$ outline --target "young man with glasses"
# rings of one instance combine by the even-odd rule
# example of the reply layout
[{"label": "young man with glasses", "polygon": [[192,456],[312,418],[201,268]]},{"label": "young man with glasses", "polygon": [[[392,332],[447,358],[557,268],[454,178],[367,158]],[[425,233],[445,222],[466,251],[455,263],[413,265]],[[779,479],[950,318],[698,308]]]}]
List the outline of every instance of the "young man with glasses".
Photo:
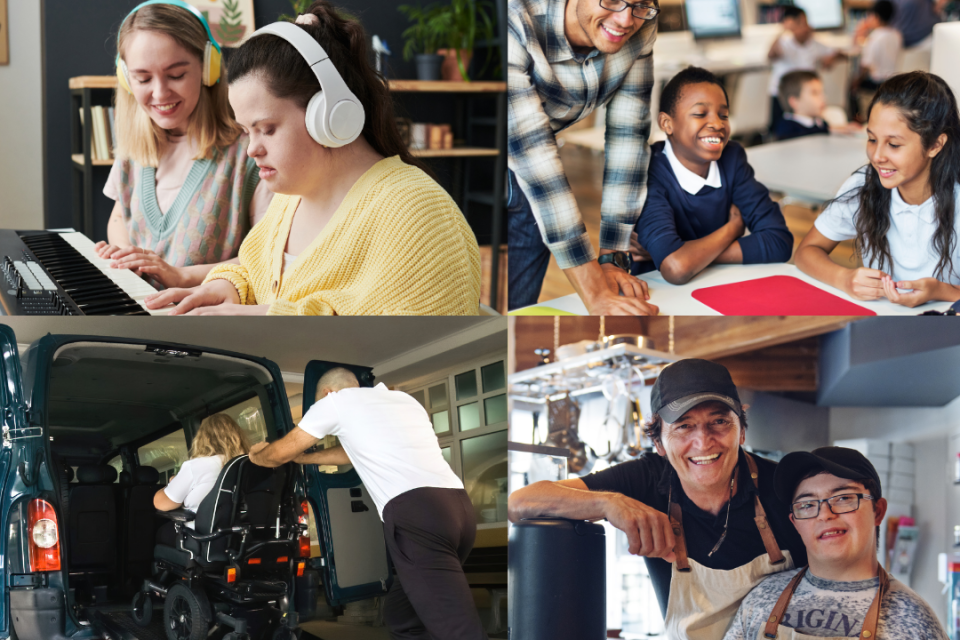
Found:
[{"label": "young man with glasses", "polygon": [[838,447],[823,447],[810,452],[795,452],[784,457],[777,467],[774,479],[775,490],[782,501],[791,505],[790,518],[804,542],[809,563],[806,568],[770,575],[745,597],[724,640],[775,638],[790,640],[809,637],[857,637],[882,640],[903,638],[946,639],[947,635],[927,603],[905,585],[887,574],[877,559],[879,527],[886,512],[887,502],[882,496],[879,476],[871,463],[856,450]]},{"label": "young man with glasses", "polygon": [[[630,237],[646,196],[646,173],[649,160],[650,96],[654,79],[652,55],[659,10],[656,0],[565,0],[510,0],[508,22],[508,159],[510,171],[508,188],[509,306],[513,309],[537,303],[551,252],[592,315],[653,315],[658,309],[647,302],[647,285],[629,274]],[[606,104],[605,163],[598,260],[560,159],[555,134],[579,121]]]}]

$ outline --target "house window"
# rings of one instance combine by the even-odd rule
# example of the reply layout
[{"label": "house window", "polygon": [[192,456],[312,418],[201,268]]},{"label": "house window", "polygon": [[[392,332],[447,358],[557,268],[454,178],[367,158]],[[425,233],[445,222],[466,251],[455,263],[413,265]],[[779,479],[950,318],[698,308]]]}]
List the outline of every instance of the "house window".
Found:
[{"label": "house window", "polygon": [[479,527],[500,526],[507,521],[506,498],[507,459],[506,454],[507,430],[507,412],[505,355],[498,355],[444,372],[436,377],[403,390],[413,396],[429,414],[445,460],[462,481],[474,507]]}]

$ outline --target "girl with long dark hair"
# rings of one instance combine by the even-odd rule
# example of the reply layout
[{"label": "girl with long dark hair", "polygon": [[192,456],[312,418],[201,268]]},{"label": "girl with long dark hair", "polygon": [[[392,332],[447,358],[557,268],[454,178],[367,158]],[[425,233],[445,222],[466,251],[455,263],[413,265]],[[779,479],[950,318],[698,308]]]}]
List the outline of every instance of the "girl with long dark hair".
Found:
[{"label": "girl with long dark hair", "polygon": [[[171,289],[146,302],[152,308],[180,302],[172,314],[287,315],[475,315],[479,312],[480,260],[476,237],[452,198],[433,180],[405,146],[398,131],[388,86],[371,65],[366,33],[358,21],[345,16],[326,0],[317,0],[294,24],[280,23],[266,27],[247,41],[231,56],[229,98],[239,124],[251,138],[247,152],[260,167],[260,176],[276,194],[263,220],[249,234],[240,248],[240,265],[226,264],[214,268],[201,286],[194,289]],[[310,116],[329,99],[329,119]],[[305,56],[318,57],[311,68]],[[322,90],[317,74],[327,78]]]},{"label": "girl with long dark hair", "polygon": [[[957,244],[957,208],[960,204],[960,119],[956,99],[947,84],[937,75],[917,71],[892,77],[880,86],[868,109],[867,148],[869,164],[855,172],[842,186],[836,198],[828,203],[796,252],[795,263],[803,272],[860,300],[874,300],[883,297],[911,308],[935,300],[952,302],[960,299],[960,257]],[[839,242],[853,238],[864,267],[848,268],[832,262],[829,255]]]}]

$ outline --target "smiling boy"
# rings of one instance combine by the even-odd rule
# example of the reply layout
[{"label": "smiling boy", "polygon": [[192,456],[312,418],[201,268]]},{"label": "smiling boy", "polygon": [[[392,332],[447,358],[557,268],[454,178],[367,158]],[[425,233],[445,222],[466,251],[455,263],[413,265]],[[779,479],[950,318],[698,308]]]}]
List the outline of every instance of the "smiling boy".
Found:
[{"label": "smiling boy", "polygon": [[887,574],[877,561],[878,528],[886,512],[887,502],[882,498],[879,477],[872,464],[858,451],[839,447],[823,447],[810,452],[795,452],[784,457],[777,467],[774,479],[775,489],[781,501],[792,504],[790,518],[804,542],[809,563],[807,568],[774,574],[763,581],[745,598],[724,640],[778,637],[788,640],[808,636],[825,637],[902,638],[947,639],[946,634],[927,603],[905,585]]},{"label": "smiling boy", "polygon": [[[769,191],[756,180],[742,147],[730,140],[729,101],[725,90],[713,73],[700,68],[690,66],[675,76],[663,90],[660,103],[659,126],[667,134],[667,141],[653,145],[648,175],[648,196],[636,227],[639,242],[668,283],[683,284],[714,262],[743,264],[784,262],[790,259],[794,242],[778,205],[770,199]],[[635,268],[635,274],[651,268],[649,264]]]}]

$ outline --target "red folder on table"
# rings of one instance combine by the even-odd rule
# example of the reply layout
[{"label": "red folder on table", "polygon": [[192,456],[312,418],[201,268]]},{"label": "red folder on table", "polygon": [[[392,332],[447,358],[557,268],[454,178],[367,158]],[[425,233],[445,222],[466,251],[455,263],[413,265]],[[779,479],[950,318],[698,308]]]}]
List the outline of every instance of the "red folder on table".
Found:
[{"label": "red folder on table", "polygon": [[837,296],[792,276],[771,276],[762,278],[693,290],[693,298],[724,315],[790,316],[877,315],[873,311]]}]

